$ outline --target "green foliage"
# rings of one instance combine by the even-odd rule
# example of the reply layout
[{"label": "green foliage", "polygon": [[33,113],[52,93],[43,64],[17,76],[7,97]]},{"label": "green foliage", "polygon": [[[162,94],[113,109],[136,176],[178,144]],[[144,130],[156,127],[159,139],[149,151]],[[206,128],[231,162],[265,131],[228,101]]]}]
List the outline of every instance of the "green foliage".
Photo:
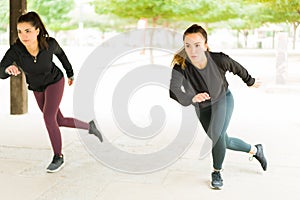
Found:
[{"label": "green foliage", "polygon": [[256,1],[252,0],[248,0],[248,2],[253,3],[258,1],[262,6],[263,7],[261,11],[266,17],[264,19],[265,22],[277,23],[286,22],[292,23],[296,22],[300,22],[300,1],[298,0],[258,0]]},{"label": "green foliage", "polygon": [[212,23],[221,21],[225,21],[232,18],[236,18],[238,15],[236,8],[239,5],[235,2],[230,2],[223,0],[217,0],[213,1],[209,0],[197,0],[190,4],[190,10],[185,9],[186,11],[186,15],[184,15],[184,19],[188,21],[196,21],[208,23]]},{"label": "green foliage", "polygon": [[240,17],[240,13],[244,13],[241,8],[241,2],[237,1],[215,0],[214,1],[208,0],[190,0],[188,1],[180,0],[115,0],[94,0],[92,4],[94,5],[96,13],[101,14],[113,14],[121,18],[135,18],[133,19],[145,18],[157,20],[158,19],[163,19],[169,21],[187,21],[201,23],[212,23],[221,21],[225,21],[231,19]]},{"label": "green foliage", "polygon": [[[289,23],[293,25],[293,48],[295,48],[296,38],[296,31],[298,27],[300,24],[300,1],[298,0],[258,0],[263,6],[263,11],[262,13],[264,14],[265,18],[264,17],[265,22],[276,23],[283,23],[281,22]],[[254,0],[248,0],[248,1],[253,3]]]},{"label": "green foliage", "polygon": [[9,22],[9,1],[7,0],[1,0],[0,3],[0,32],[5,32],[7,29]]},{"label": "green foliage", "polygon": [[95,21],[95,19],[91,20],[84,20],[85,27],[95,28],[99,30],[103,33],[108,32],[114,32],[112,31],[122,32],[131,27],[135,27],[136,25],[136,20],[132,19],[125,18],[120,18],[114,15],[112,15],[106,14],[108,15],[103,15],[99,16]]},{"label": "green foliage", "polygon": [[257,28],[261,26],[266,20],[267,16],[262,12],[262,5],[259,3],[254,4],[252,3],[247,3],[243,1],[236,1],[235,8],[237,14],[238,14],[236,18],[229,19],[228,22],[229,27],[235,30],[248,30]]},{"label": "green foliage", "polygon": [[[174,28],[185,27],[192,22],[210,24],[217,22],[223,22],[222,25],[238,30],[248,30],[256,28],[267,22],[275,23],[287,22],[293,24],[296,28],[300,22],[300,0],[204,0],[191,0],[187,1],[183,0],[91,0],[91,3],[94,7],[98,17],[79,16],[71,17],[71,12],[75,7],[74,0],[27,0],[28,10],[33,10],[39,13],[45,24],[51,31],[68,30],[73,29],[78,27],[79,21],[84,23],[84,27],[95,27],[103,32],[117,30],[123,30],[129,27],[135,27],[138,19],[143,18],[148,18],[150,23],[152,20],[159,24]],[[9,0],[0,0],[0,31],[6,31],[9,21]]]},{"label": "green foliage", "polygon": [[136,19],[143,18],[162,18],[166,19],[170,18],[179,17],[183,12],[182,5],[186,4],[184,0],[94,0],[92,4],[95,6],[96,13],[101,14],[113,14],[122,18],[132,18]]},{"label": "green foliage", "polygon": [[40,15],[46,27],[55,32],[62,30],[68,30],[77,28],[77,23],[73,22],[70,16],[70,12],[74,9],[75,5],[74,0],[28,0],[28,11],[34,10],[35,11]]},{"label": "green foliage", "polygon": [[[52,31],[67,30],[77,28],[75,22],[71,20],[71,18],[69,14],[72,9],[74,9],[75,4],[73,0],[27,0],[28,11],[34,10],[34,11],[38,12],[41,17],[47,28],[51,29]],[[9,0],[0,0],[0,32],[6,32],[9,22]]]}]

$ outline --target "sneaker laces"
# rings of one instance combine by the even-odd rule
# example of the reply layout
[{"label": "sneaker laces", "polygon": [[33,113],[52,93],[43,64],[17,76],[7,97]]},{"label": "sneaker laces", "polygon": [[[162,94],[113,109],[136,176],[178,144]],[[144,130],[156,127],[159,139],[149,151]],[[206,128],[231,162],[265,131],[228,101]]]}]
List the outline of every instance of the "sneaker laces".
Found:
[{"label": "sneaker laces", "polygon": [[220,171],[215,171],[212,173],[213,179],[213,180],[220,181],[222,180]]}]

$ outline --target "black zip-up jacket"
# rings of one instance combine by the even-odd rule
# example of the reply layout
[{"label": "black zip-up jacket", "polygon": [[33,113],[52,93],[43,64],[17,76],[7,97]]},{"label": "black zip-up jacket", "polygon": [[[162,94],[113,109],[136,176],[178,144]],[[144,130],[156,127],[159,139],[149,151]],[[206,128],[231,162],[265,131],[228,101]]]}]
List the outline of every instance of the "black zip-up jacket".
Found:
[{"label": "black zip-up jacket", "polygon": [[[192,99],[196,94],[206,92],[209,94],[209,91],[204,79],[201,76],[195,67],[186,59],[186,68],[182,70],[181,65],[175,64],[172,71],[172,75],[170,83],[170,90],[169,88],[170,97],[172,98],[184,106],[188,106],[193,103]],[[237,75],[249,86],[253,85],[255,81],[244,67],[224,53],[207,52],[209,56],[210,56],[217,66],[222,78],[225,91],[227,91],[228,87],[228,83],[225,75],[227,71],[231,72],[236,75]],[[199,105],[201,109],[201,107],[207,106],[210,102],[210,100],[202,103],[196,104],[192,105]],[[214,78],[213,76],[209,78]]]},{"label": "black zip-up jacket", "polygon": [[28,89],[31,90],[41,92],[45,90],[48,85],[58,82],[63,76],[62,71],[57,67],[53,61],[53,55],[57,56],[66,72],[68,79],[74,75],[72,67],[66,55],[62,49],[54,38],[49,37],[47,40],[48,45],[49,45],[48,49],[40,49],[35,62],[34,59],[27,50],[25,46],[18,40],[10,47],[6,53],[1,61],[0,68],[0,78],[5,79],[11,76],[5,73],[5,69],[11,65],[15,65],[24,71],[26,77],[26,81],[28,85]]}]

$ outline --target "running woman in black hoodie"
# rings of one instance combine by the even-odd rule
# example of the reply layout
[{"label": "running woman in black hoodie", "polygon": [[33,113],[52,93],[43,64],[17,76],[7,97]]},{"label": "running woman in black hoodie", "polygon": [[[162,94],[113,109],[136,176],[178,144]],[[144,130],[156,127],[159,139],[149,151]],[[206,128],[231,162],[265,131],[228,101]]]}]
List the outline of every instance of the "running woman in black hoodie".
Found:
[{"label": "running woman in black hoodie", "polygon": [[73,69],[66,55],[55,39],[50,37],[45,27],[38,14],[34,12],[29,12],[19,17],[17,24],[18,38],[17,40],[8,50],[1,61],[0,70],[0,78],[5,79],[11,76],[17,76],[23,71],[26,77],[26,81],[28,85],[28,89],[33,91],[35,98],[40,109],[43,113],[45,123],[50,139],[54,155],[53,160],[47,168],[47,172],[57,172],[63,167],[64,161],[62,151],[62,144],[61,133],[59,127],[67,127],[85,129],[91,134],[93,134],[99,138],[101,142],[103,141],[102,136],[96,127],[94,121],[88,123],[72,118],[67,118],[63,116],[59,107],[63,95],[65,79],[61,70],[56,66],[52,60],[54,55],[57,56],[65,70],[68,78],[68,84],[72,86],[73,80]]},{"label": "running woman in black hoodie", "polygon": [[208,51],[207,38],[207,33],[201,26],[194,24],[185,31],[183,36],[184,46],[174,57],[172,63],[173,67],[170,85],[170,97],[174,99],[184,106],[195,105],[197,115],[206,133],[212,141],[212,146],[213,168],[211,184],[212,188],[220,189],[223,185],[223,181],[221,175],[222,166],[227,149],[249,153],[259,161],[264,171],[267,169],[267,162],[263,152],[263,148],[261,144],[251,145],[237,138],[227,136],[227,130],[233,110],[233,97],[228,87],[228,83],[224,74],[228,71],[237,75],[250,87],[259,87],[260,83],[250,76],[246,69],[228,56],[222,53],[214,53]]}]

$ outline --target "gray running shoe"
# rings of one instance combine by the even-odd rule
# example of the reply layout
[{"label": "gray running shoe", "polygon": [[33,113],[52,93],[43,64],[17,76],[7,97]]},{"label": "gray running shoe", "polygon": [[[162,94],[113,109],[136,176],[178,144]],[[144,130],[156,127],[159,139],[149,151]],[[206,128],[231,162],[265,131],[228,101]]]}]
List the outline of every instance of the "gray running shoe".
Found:
[{"label": "gray running shoe", "polygon": [[100,142],[103,142],[103,138],[101,133],[100,132],[97,128],[93,119],[90,123],[89,121],[90,128],[89,126],[89,133],[94,135],[99,138]]},{"label": "gray running shoe", "polygon": [[63,155],[59,156],[60,155],[54,155],[53,159],[49,166],[47,168],[47,172],[50,173],[58,172],[64,165],[64,160]]},{"label": "gray running shoe", "polygon": [[211,188],[214,189],[221,189],[223,185],[223,178],[222,180],[220,171],[214,171],[213,173],[212,171],[211,177],[212,175]]}]

